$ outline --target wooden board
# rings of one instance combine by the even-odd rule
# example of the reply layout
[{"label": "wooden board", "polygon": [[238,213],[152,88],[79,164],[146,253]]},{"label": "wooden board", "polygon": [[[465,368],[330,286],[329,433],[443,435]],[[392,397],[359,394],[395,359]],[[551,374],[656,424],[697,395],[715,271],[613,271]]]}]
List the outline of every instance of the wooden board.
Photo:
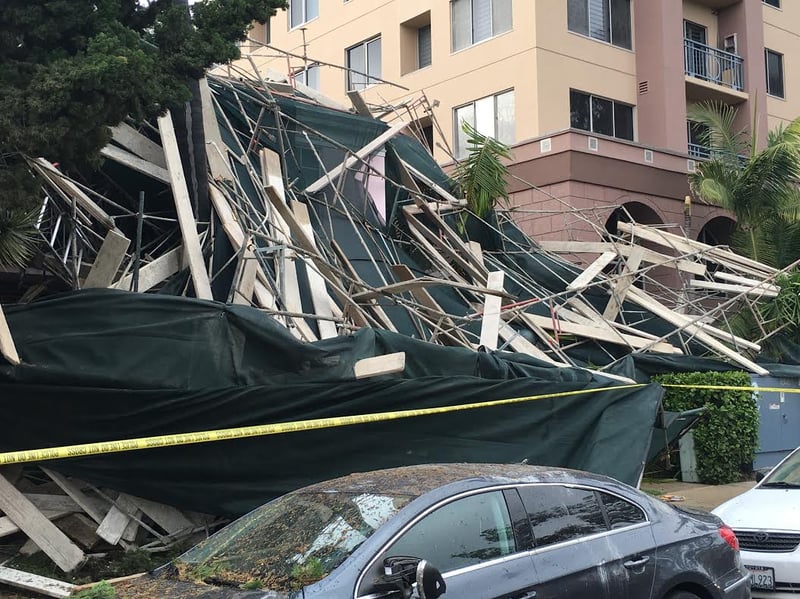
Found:
[{"label": "wooden board", "polygon": [[624,274],[614,280],[610,283],[612,294],[603,313],[603,318],[607,321],[613,322],[616,318],[623,305],[628,291],[635,281],[637,271],[638,271],[642,261],[645,248],[637,247],[625,261]]},{"label": "wooden board", "polygon": [[356,379],[360,379],[401,372],[405,369],[405,352],[398,352],[359,360],[354,365],[354,374]]},{"label": "wooden board", "polygon": [[189,265],[196,295],[201,299],[213,300],[213,296],[207,271],[203,257],[195,220],[187,187],[178,146],[169,110],[166,115],[158,118],[158,124],[162,139],[178,220],[183,240],[183,245]]},{"label": "wooden board", "polygon": [[130,152],[149,162],[166,170],[166,161],[164,155],[163,148],[157,143],[125,123],[122,123],[112,128],[112,140]]},{"label": "wooden board", "polygon": [[[181,269],[183,252],[183,246],[178,247],[169,251],[150,262],[140,267],[138,283],[138,292],[146,292],[167,279]],[[113,286],[118,289],[129,290],[131,289],[133,274],[126,274]]]},{"label": "wooden board", "polygon": [[[501,317],[501,298],[495,295],[486,294],[484,302],[482,320],[481,324],[480,345],[491,350],[496,350]],[[487,281],[487,287],[492,290],[499,291],[503,289],[504,275],[504,271],[493,271],[488,274]]]},{"label": "wooden board", "polygon": [[170,180],[169,175],[166,169],[150,162],[122,149],[112,145],[108,145],[101,149],[101,155],[115,162],[163,183],[169,184]]},{"label": "wooden board", "polygon": [[110,229],[106,235],[96,257],[93,265],[82,285],[83,288],[105,288],[111,286],[125,257],[131,241],[117,229]]},{"label": "wooden board", "polygon": [[10,363],[14,365],[20,364],[20,359],[1,305],[0,306],[0,354]]},{"label": "wooden board", "polygon": [[748,295],[756,297],[777,297],[779,292],[773,289],[769,289],[756,286],[748,286],[733,284],[720,283],[711,281],[691,280],[688,286],[698,289],[706,289],[712,291],[723,292],[738,295]]},{"label": "wooden board", "polygon": [[242,305],[250,305],[255,291],[257,271],[259,267],[257,260],[250,243],[247,243],[247,247],[243,249],[239,257],[238,280],[232,293],[233,296],[232,303]]},{"label": "wooden board", "polygon": [[194,524],[178,509],[170,506],[138,497],[133,496],[129,496],[130,501],[159,526],[167,532],[172,535],[191,530],[194,528]]},{"label": "wooden board", "polygon": [[570,283],[566,286],[568,291],[574,291],[584,289],[602,272],[602,270],[618,257],[615,252],[603,252],[598,258],[585,268],[583,272]]},{"label": "wooden board", "polygon": [[97,501],[87,496],[82,490],[80,484],[73,480],[71,480],[59,473],[45,467],[41,467],[42,471],[46,474],[71,498],[80,506],[82,510],[86,513],[98,524],[104,519],[107,509],[100,507]]},{"label": "wooden board", "polygon": [[0,473],[0,510],[8,517],[52,559],[55,564],[65,572],[73,571],[84,559],[84,553]]},{"label": "wooden board", "polygon": [[107,228],[113,229],[115,224],[112,218],[71,180],[64,175],[51,163],[43,158],[37,158],[34,164],[39,172],[65,193],[69,198],[74,198],[77,204],[79,205],[94,218]]},{"label": "wooden board", "polygon": [[132,541],[135,536],[135,529],[138,524],[132,516],[137,516],[142,512],[129,496],[123,493],[115,501],[96,531],[97,535],[112,545],[116,545],[122,540]]},{"label": "wooden board", "polygon": [[219,180],[233,180],[234,176],[226,159],[227,148],[222,140],[212,94],[206,78],[202,77],[199,81],[200,100],[202,109],[202,118],[205,138],[207,147],[206,151],[209,170],[213,178]]},{"label": "wooden board", "polygon": [[76,589],[75,585],[61,581],[2,566],[0,566],[0,584],[3,584],[49,597],[60,599],[68,598]]}]

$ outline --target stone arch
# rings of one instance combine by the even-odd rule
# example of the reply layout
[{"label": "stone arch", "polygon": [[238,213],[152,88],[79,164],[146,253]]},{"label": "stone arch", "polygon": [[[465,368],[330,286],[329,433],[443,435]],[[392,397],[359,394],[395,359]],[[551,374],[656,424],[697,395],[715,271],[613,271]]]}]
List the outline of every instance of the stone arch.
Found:
[{"label": "stone arch", "polygon": [[697,240],[708,245],[730,245],[731,238],[735,229],[736,224],[734,220],[727,216],[717,216],[705,223],[698,234]]},{"label": "stone arch", "polygon": [[619,221],[626,222],[634,221],[641,224],[654,225],[663,224],[663,220],[656,210],[644,203],[636,201],[631,201],[623,204],[612,212],[606,221],[605,226],[605,230],[612,235],[617,235],[617,224]]}]

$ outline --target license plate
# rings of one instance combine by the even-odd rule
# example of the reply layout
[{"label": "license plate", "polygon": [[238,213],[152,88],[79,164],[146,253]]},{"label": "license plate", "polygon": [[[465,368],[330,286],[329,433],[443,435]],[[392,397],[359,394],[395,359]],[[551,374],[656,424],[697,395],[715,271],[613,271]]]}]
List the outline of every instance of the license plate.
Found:
[{"label": "license plate", "polygon": [[744,565],[751,574],[751,588],[761,590],[766,590],[773,591],[775,586],[774,579],[774,569],[770,567]]}]

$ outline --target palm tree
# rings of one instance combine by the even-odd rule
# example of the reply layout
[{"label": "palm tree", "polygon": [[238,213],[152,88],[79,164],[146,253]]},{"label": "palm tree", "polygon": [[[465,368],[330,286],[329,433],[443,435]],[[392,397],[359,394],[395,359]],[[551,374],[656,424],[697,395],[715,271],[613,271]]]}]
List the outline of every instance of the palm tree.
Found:
[{"label": "palm tree", "polygon": [[736,216],[737,226],[731,244],[734,249],[747,256],[780,268],[794,262],[800,255],[800,194],[797,189],[800,176],[800,118],[769,133],[767,148],[760,150],[756,147],[757,132],[750,135],[745,131],[738,131],[734,124],[738,112],[734,107],[719,103],[710,102],[695,105],[690,108],[688,114],[690,120],[700,125],[701,142],[710,149],[710,159],[699,163],[696,172],[689,177],[690,186],[695,196],[707,202],[729,209]]},{"label": "palm tree", "polygon": [[493,138],[480,133],[464,120],[461,127],[467,136],[468,155],[457,164],[454,177],[467,202],[468,208],[479,217],[486,218],[491,212],[499,200],[508,201],[508,193],[506,187],[507,168],[503,161],[512,158],[508,146]]},{"label": "palm tree", "polygon": [[38,214],[38,210],[31,210],[27,211],[21,208],[0,208],[0,266],[8,266],[24,268],[34,254],[39,237],[36,225]]}]

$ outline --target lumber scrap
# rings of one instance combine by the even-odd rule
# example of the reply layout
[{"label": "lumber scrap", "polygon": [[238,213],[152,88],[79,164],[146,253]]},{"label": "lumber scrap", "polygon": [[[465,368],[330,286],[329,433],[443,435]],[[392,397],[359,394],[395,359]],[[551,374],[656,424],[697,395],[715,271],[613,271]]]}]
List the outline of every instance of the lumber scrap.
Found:
[{"label": "lumber scrap", "polygon": [[183,246],[189,266],[197,298],[209,300],[213,299],[208,272],[204,263],[196,222],[192,210],[191,203],[182,165],[178,146],[169,110],[165,115],[158,118],[158,124],[162,139],[178,220],[183,240]]},{"label": "lumber scrap", "polygon": [[111,286],[125,257],[131,241],[117,229],[110,229],[107,233],[99,250],[92,266],[83,283],[82,288],[105,288]]},{"label": "lumber scrap", "polygon": [[[497,342],[501,318],[501,298],[495,295],[486,294],[483,309],[483,315],[481,323],[480,346],[493,350],[497,350]],[[504,271],[493,271],[488,274],[487,281],[487,287],[491,290],[498,291],[503,289],[504,275]]]},{"label": "lumber scrap", "polygon": [[250,305],[255,291],[256,282],[258,267],[257,259],[253,251],[251,243],[248,241],[239,256],[238,275],[238,279],[232,291],[232,303],[242,305]]},{"label": "lumber scrap", "polygon": [[765,280],[761,281],[739,276],[724,272],[718,271],[713,273],[713,277],[727,282],[755,289],[762,289],[777,294],[780,292],[781,288],[777,285],[772,284]]},{"label": "lumber scrap", "polygon": [[86,495],[77,481],[69,479],[61,474],[45,467],[41,467],[42,471],[53,481],[98,524],[102,522],[106,514],[107,510],[100,507],[96,501]]},{"label": "lumber scrap", "polygon": [[486,287],[477,286],[439,278],[424,276],[394,283],[362,292],[354,293],[352,297],[356,301],[364,301],[376,298],[383,295],[389,295],[406,292],[414,288],[418,288],[436,286],[446,286],[471,292],[477,295],[487,295],[496,296],[502,298],[511,298],[513,297],[502,289],[493,289],[487,285]]},{"label": "lumber scrap", "polygon": [[405,352],[398,352],[394,353],[358,360],[354,365],[354,375],[356,379],[360,379],[401,372],[405,369]]},{"label": "lumber scrap", "polygon": [[624,302],[629,289],[633,285],[643,257],[644,249],[638,246],[624,262],[624,273],[619,277],[610,281],[611,291],[611,296],[602,315],[605,321],[614,321],[622,308]]},{"label": "lumber scrap", "polygon": [[[625,242],[583,242],[575,241],[543,240],[536,242],[538,246],[547,252],[556,253],[581,254],[601,254],[605,252],[612,251],[623,257],[629,257],[634,249],[641,246]],[[642,258],[643,263],[659,266],[667,266],[693,275],[704,276],[707,271],[705,264],[693,261],[685,257],[671,257],[647,248],[642,248],[644,252]]]},{"label": "lumber scrap", "polygon": [[[0,516],[0,538],[15,534],[23,530],[8,516]],[[51,521],[68,515],[75,512],[69,509],[40,509],[41,514],[46,518]]]},{"label": "lumber scrap", "polygon": [[111,128],[113,141],[131,153],[152,164],[166,170],[166,162],[163,149],[159,144],[144,135],[126,123],[122,123]]},{"label": "lumber scrap", "polygon": [[753,285],[744,285],[720,283],[712,281],[691,280],[688,285],[693,288],[736,294],[737,295],[748,295],[756,297],[777,297],[779,292],[777,290],[760,287],[757,282]]},{"label": "lumber scrap", "polygon": [[0,306],[0,353],[7,361],[13,365],[20,365],[20,359],[17,350],[1,305]]},{"label": "lumber scrap", "polygon": [[500,322],[498,333],[501,339],[509,346],[517,352],[526,354],[548,363],[558,366],[567,367],[572,366],[564,362],[558,362],[554,360],[543,351],[518,333],[515,329],[505,322]]},{"label": "lumber scrap", "polygon": [[356,90],[347,91],[347,95],[357,113],[363,116],[372,117],[372,113],[360,93]]},{"label": "lumber scrap", "polygon": [[112,218],[71,180],[62,173],[51,163],[45,159],[40,157],[34,161],[34,168],[43,176],[50,181],[64,193],[68,197],[72,199],[85,210],[95,219],[109,229],[113,229],[115,224]]},{"label": "lumber scrap", "polygon": [[194,525],[181,511],[174,507],[157,502],[134,496],[128,496],[129,501],[156,524],[170,535],[175,535],[192,530]]},{"label": "lumber scrap", "polygon": [[401,122],[392,126],[386,131],[350,156],[342,163],[326,173],[316,181],[307,186],[302,192],[306,194],[311,195],[319,191],[335,180],[347,169],[351,168],[354,164],[364,161],[369,155],[378,150],[388,141],[400,133],[408,126],[409,122]]},{"label": "lumber scrap", "polygon": [[569,291],[574,291],[583,289],[591,283],[602,271],[602,270],[618,257],[615,252],[608,251],[603,253],[595,260],[591,264],[585,268],[583,272],[565,287]]},{"label": "lumber scrap", "polygon": [[113,145],[107,145],[101,149],[101,155],[108,159],[154,179],[163,183],[170,184],[170,179],[166,168],[152,163],[132,153]]},{"label": "lumber scrap", "polygon": [[68,598],[76,589],[75,585],[58,580],[10,568],[4,566],[0,566],[0,583],[20,589],[49,597],[60,599]]},{"label": "lumber scrap", "polygon": [[[333,312],[331,306],[332,302],[326,288],[325,281],[310,258],[301,257],[306,266],[306,272],[311,293],[312,304],[318,317],[317,322],[320,338],[325,339],[338,336],[336,325],[333,321]],[[290,207],[300,226],[306,233],[311,243],[316,247],[316,243],[307,205],[300,202],[292,201]]]},{"label": "lumber scrap", "polygon": [[[179,246],[167,252],[143,266],[139,269],[138,291],[143,293],[158,285],[173,275],[181,270],[183,251],[183,246]],[[126,274],[113,286],[118,289],[130,290],[132,285],[133,274]]]},{"label": "lumber scrap", "polygon": [[768,374],[767,370],[726,346],[710,335],[706,328],[693,324],[688,317],[678,314],[634,287],[629,290],[628,297],[633,301],[654,314],[678,327],[680,330],[684,330],[709,348],[728,358],[751,372],[762,375]]},{"label": "lumber scrap", "polygon": [[60,530],[46,517],[18,490],[0,473],[0,511],[4,512],[20,529],[42,549],[59,568],[66,572],[73,571],[84,559],[84,553]]},{"label": "lumber scrap", "polygon": [[130,541],[134,540],[136,530],[139,524],[136,520],[142,512],[131,498],[127,494],[121,493],[114,502],[107,514],[96,530],[97,535],[112,545],[118,544],[121,540]]},{"label": "lumber scrap", "polygon": [[204,76],[199,81],[200,100],[202,111],[202,117],[204,132],[207,148],[206,154],[210,173],[215,180],[233,180],[234,176],[226,159],[227,148],[222,139],[213,99],[207,80]]}]

